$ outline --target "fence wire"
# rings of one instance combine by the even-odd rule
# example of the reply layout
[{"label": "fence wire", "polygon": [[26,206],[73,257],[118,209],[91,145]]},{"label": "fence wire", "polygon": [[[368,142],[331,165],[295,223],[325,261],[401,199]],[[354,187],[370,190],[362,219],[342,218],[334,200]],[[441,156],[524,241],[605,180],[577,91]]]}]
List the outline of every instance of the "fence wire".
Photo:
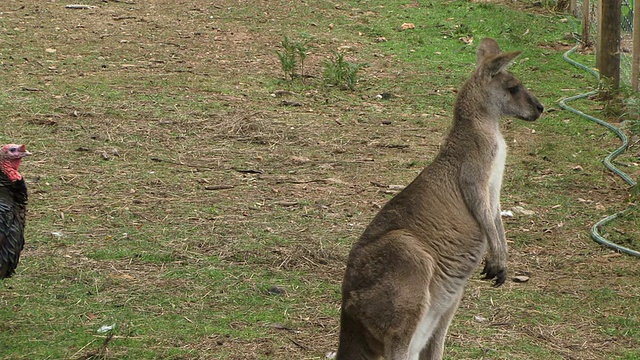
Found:
[{"label": "fence wire", "polygon": [[[632,57],[633,41],[632,37],[633,31],[633,0],[621,0],[621,35],[620,58],[620,84],[624,86],[631,86],[632,70]],[[598,18],[598,0],[589,0],[589,38],[597,52],[598,47],[597,40]],[[582,22],[582,17],[584,2],[580,0],[576,1],[576,15]]]}]

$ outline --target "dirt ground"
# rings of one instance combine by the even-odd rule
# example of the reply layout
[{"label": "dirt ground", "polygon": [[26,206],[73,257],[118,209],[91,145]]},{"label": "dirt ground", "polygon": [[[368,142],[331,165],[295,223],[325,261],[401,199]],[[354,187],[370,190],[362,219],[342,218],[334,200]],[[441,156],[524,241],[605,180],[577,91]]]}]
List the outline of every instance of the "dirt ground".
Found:
[{"label": "dirt ground", "polygon": [[[237,0],[213,1],[88,1],[89,9],[66,8],[66,1],[3,1],[1,52],[8,98],[3,98],[12,116],[5,121],[4,137],[27,138],[37,151],[24,167],[31,188],[30,230],[33,240],[23,254],[41,267],[60,271],[62,277],[90,268],[111,277],[112,282],[135,280],[127,290],[112,288],[114,299],[128,291],[144,292],[146,286],[204,295],[208,292],[198,284],[159,276],[155,264],[144,262],[145,256],[168,256],[168,266],[194,268],[208,257],[216,257],[223,267],[268,267],[277,279],[287,272],[303,273],[299,281],[339,287],[349,246],[398,186],[409,182],[437,151],[451,116],[451,103],[460,79],[449,79],[437,94],[425,86],[414,92],[429,99],[425,106],[420,99],[397,96],[384,103],[377,96],[384,91],[401,94],[397,84],[439,69],[403,72],[394,57],[377,54],[370,48],[376,38],[338,30],[382,9],[354,9],[338,3],[322,1],[311,7],[303,1]],[[506,219],[507,234],[522,234],[523,243],[513,244],[510,256],[514,274],[536,277],[529,286],[535,296],[588,297],[605,284],[622,283],[638,275],[637,262],[596,247],[588,240],[589,215],[618,207],[629,196],[614,177],[592,187],[587,179],[557,189],[559,193],[580,200],[570,217],[537,203],[535,193],[508,193],[518,185],[505,185],[505,207],[524,206],[534,208],[536,216]],[[310,315],[291,320],[300,330],[259,325],[268,334],[251,341],[214,334],[197,342],[184,339],[160,346],[197,350],[202,358],[319,358],[337,345],[338,318],[326,315],[339,306],[336,293],[319,288],[297,306]],[[614,337],[603,338],[592,320],[571,318],[547,326],[512,320],[536,311],[533,295],[517,304],[503,304],[491,309],[490,323],[496,337],[483,343],[529,341],[539,343],[558,359],[598,359],[604,348],[633,348],[637,343],[617,343]],[[322,77],[320,64],[334,51],[345,51],[350,59],[367,58],[358,92],[324,92],[308,87],[286,88],[276,53],[283,36],[292,31],[307,31],[317,38],[306,65],[311,83]],[[505,132],[514,166],[530,169],[532,187],[569,170],[556,168],[531,151],[553,137],[506,123]],[[464,316],[451,328],[451,346],[460,348],[479,341],[479,325],[470,317],[500,294],[490,293],[486,282],[472,279],[460,311]],[[149,243],[160,242],[156,255],[140,250],[140,262],[127,258],[101,262],[97,254],[109,254],[128,233],[147,233]],[[252,329],[250,320],[233,323],[234,329]],[[527,358],[526,350],[514,351],[514,358]],[[251,238],[261,238],[259,247],[246,243]],[[615,280],[608,277],[621,269],[625,273]],[[522,285],[508,283],[506,291]],[[259,287],[249,279],[243,285]],[[569,135],[558,140],[571,142]]]}]

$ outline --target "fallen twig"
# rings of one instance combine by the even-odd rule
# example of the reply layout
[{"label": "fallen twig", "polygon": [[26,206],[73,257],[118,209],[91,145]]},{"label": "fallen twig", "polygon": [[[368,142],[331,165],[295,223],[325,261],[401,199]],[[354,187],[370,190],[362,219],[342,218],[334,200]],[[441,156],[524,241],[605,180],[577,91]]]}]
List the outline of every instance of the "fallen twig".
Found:
[{"label": "fallen twig", "polygon": [[214,185],[212,186],[205,186],[205,190],[219,190],[230,189],[236,187],[233,185]]},{"label": "fallen twig", "polygon": [[258,174],[262,174],[263,173],[261,170],[249,169],[242,169],[234,168],[235,171],[242,173]]},{"label": "fallen twig", "polygon": [[178,165],[195,168],[217,169],[215,167],[204,165],[197,165],[174,161],[160,158],[156,157],[149,158],[153,161],[158,162],[164,162],[176,165]]},{"label": "fallen twig", "polygon": [[295,345],[299,347],[304,350],[309,350],[309,348],[299,343],[293,339],[289,338],[290,341]]},{"label": "fallen twig", "polygon": [[70,5],[66,5],[65,8],[70,9],[90,9],[97,8],[97,6],[80,4],[68,4]]}]

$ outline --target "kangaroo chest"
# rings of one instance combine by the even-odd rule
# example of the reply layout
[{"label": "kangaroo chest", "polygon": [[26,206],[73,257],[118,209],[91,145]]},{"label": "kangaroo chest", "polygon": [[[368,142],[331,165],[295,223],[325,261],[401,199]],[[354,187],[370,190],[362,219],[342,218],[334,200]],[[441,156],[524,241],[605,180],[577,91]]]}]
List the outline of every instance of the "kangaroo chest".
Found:
[{"label": "kangaroo chest", "polygon": [[492,207],[499,206],[499,199],[502,180],[505,166],[507,151],[506,144],[502,136],[498,131],[497,138],[497,146],[490,171],[489,190]]}]

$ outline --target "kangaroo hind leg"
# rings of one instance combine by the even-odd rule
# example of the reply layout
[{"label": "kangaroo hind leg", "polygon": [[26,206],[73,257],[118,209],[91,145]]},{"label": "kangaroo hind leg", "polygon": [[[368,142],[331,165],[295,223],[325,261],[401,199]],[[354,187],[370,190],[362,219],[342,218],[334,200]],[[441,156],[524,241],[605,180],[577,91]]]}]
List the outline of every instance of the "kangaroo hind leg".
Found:
[{"label": "kangaroo hind leg", "polygon": [[343,288],[343,321],[350,321],[341,325],[340,347],[345,354],[348,347],[352,348],[353,357],[338,358],[339,360],[364,359],[365,349],[376,352],[379,345],[380,355],[384,355],[386,360],[418,360],[418,354],[426,343],[426,339],[415,352],[415,356],[411,357],[411,343],[418,326],[421,334],[428,337],[435,326],[421,326],[421,320],[429,310],[429,289],[433,279],[435,261],[418,240],[410,232],[398,230],[386,233],[373,242],[362,248],[350,259]]},{"label": "kangaroo hind leg", "polygon": [[441,316],[433,332],[426,345],[422,350],[419,357],[419,360],[441,360],[443,356],[445,340],[449,326],[458,307],[463,292],[461,291],[457,298],[450,302],[450,306]]},{"label": "kangaroo hind leg", "polygon": [[338,351],[335,360],[376,360],[380,359],[382,354],[381,345],[375,341],[361,323],[343,312],[341,315],[341,321]]}]

